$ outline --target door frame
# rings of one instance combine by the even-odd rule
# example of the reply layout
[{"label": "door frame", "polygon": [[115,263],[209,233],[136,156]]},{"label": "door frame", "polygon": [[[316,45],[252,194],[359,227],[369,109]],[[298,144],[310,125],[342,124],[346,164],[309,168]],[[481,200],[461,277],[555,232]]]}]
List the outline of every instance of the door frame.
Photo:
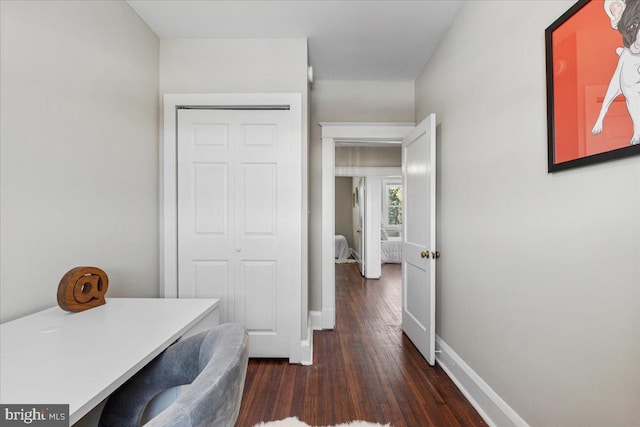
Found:
[{"label": "door frame", "polygon": [[415,127],[415,123],[365,123],[343,122],[321,122],[322,156],[321,177],[322,189],[321,260],[322,295],[321,324],[321,329],[335,329],[335,262],[334,258],[335,246],[334,238],[335,232],[335,143],[347,144],[357,146],[379,146],[390,143],[401,145],[403,138]]},{"label": "door frame", "polygon": [[295,263],[293,275],[300,277],[300,287],[294,287],[291,302],[297,319],[292,319],[299,326],[292,328],[293,335],[290,340],[290,363],[307,362],[308,356],[303,354],[306,345],[302,338],[303,317],[302,306],[302,288],[307,285],[308,279],[302,275],[307,269],[306,249],[308,242],[306,206],[302,206],[307,197],[305,170],[302,166],[306,151],[302,144],[302,98],[301,93],[231,94],[163,94],[163,125],[162,136],[159,146],[159,263],[160,296],[166,298],[178,298],[178,292],[177,177],[177,111],[181,108],[271,109],[286,107],[291,111],[291,132],[300,142],[301,157],[300,162],[302,181],[300,215],[301,227],[300,232],[301,238],[299,251],[300,255],[300,263]]},{"label": "door frame", "polygon": [[402,167],[359,167],[335,167],[335,177],[350,177],[352,178],[361,177],[365,179],[365,185],[367,194],[365,208],[365,228],[362,232],[367,242],[365,246],[365,254],[364,259],[360,261],[365,263],[366,278],[377,279],[381,278],[381,249],[380,245],[373,243],[380,241],[381,234],[380,227],[376,226],[382,220],[381,215],[383,203],[382,196],[383,182],[390,177],[402,177]]}]

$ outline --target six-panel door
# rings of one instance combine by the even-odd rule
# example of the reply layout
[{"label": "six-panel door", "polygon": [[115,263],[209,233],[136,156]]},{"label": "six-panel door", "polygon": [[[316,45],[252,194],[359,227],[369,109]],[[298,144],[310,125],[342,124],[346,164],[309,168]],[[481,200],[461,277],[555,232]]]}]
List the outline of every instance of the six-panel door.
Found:
[{"label": "six-panel door", "polygon": [[292,311],[289,299],[294,281],[291,264],[300,259],[299,235],[300,231],[300,178],[296,176],[300,161],[295,155],[289,123],[289,110],[214,110],[181,109],[178,114],[178,296],[198,298],[213,297],[221,298],[221,322],[241,322],[250,334],[250,355],[256,357],[289,357],[291,328],[300,322]]}]

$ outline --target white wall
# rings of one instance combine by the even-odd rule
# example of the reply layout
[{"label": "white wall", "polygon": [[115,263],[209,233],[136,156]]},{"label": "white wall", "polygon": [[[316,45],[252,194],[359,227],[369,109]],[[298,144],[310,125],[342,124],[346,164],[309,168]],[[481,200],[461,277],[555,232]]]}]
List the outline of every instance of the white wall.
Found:
[{"label": "white wall", "polygon": [[335,230],[337,235],[342,235],[345,237],[350,248],[354,247],[352,232],[353,227],[352,214],[352,206],[353,202],[352,191],[352,177],[335,177]]},{"label": "white wall", "polygon": [[124,2],[31,1],[1,1],[1,60],[0,81],[1,103],[1,231],[0,278],[1,322],[56,305],[57,286],[63,275],[74,266],[93,265],[104,269],[110,277],[108,296],[154,297],[158,295],[157,172],[158,39]]},{"label": "white wall", "polygon": [[387,167],[401,167],[402,163],[402,151],[400,146],[395,147],[367,147],[343,146],[335,148],[335,166],[370,167],[368,166]]},{"label": "white wall", "polygon": [[322,193],[321,172],[321,129],[318,122],[414,122],[414,82],[329,81],[317,81],[312,85],[311,96],[311,124],[309,154],[309,201],[310,205],[309,234],[310,309],[320,311],[322,303],[321,250],[321,231],[322,209],[321,197]]},{"label": "white wall", "polygon": [[[160,94],[177,93],[300,93],[302,97],[302,159],[303,190],[307,188],[307,167],[309,123],[309,88],[307,78],[307,39],[163,39],[160,43]],[[306,339],[308,312],[308,272],[307,265],[303,263],[302,280],[302,338]],[[303,210],[308,207],[308,196],[306,190],[303,194]],[[305,236],[308,226],[306,216],[303,220],[303,236]],[[302,260],[307,260],[308,254],[303,252]],[[307,250],[307,245],[303,243],[303,251]]]},{"label": "white wall", "polygon": [[640,192],[640,156],[548,175],[547,169],[544,29],[575,3],[571,1],[496,1],[468,2],[416,82],[416,119],[421,120],[431,111],[438,113],[439,148],[438,161],[438,244],[440,252],[437,287],[438,299],[437,333],[530,425],[539,426],[635,426],[640,425]]},{"label": "white wall", "polygon": [[307,41],[303,38],[298,39],[163,39],[160,43],[160,93],[262,93],[295,92],[304,94],[303,105],[306,106],[308,89],[307,78]]}]

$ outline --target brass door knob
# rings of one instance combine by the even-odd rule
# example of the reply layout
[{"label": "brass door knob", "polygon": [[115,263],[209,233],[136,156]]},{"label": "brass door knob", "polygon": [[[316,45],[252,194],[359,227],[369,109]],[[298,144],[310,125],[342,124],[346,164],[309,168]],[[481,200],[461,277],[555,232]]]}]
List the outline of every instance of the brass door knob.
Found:
[{"label": "brass door knob", "polygon": [[421,253],[421,257],[424,258],[429,258],[430,255],[428,251],[422,251]]}]

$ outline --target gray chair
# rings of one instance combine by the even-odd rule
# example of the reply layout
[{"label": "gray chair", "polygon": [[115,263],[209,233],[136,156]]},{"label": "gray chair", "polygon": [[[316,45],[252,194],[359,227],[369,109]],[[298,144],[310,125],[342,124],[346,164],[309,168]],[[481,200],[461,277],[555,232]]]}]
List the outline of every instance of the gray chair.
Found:
[{"label": "gray chair", "polygon": [[190,427],[194,426],[223,427],[233,427],[238,416],[244,385],[248,360],[248,336],[245,329],[239,324],[223,324],[178,342],[168,348],[111,395],[106,404],[99,422],[100,427],[139,427],[144,410],[151,399],[164,390],[181,385],[190,384],[170,406],[148,422],[146,426],[163,426]]}]

